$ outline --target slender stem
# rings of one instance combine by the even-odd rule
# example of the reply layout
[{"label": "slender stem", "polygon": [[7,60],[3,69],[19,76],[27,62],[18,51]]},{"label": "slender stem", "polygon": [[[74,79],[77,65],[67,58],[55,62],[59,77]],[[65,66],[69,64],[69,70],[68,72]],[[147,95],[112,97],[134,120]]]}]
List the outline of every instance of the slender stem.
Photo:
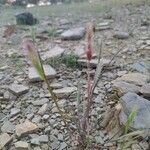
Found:
[{"label": "slender stem", "polygon": [[61,116],[66,127],[67,125],[67,123],[62,110],[60,109],[57,100],[58,102],[58,99],[56,95],[53,91],[52,87],[50,86],[46,76],[45,73],[42,62],[41,58],[38,51],[37,51],[40,63],[44,78],[44,82],[45,82],[48,88],[49,93],[50,93],[55,104],[59,112],[59,113]]}]

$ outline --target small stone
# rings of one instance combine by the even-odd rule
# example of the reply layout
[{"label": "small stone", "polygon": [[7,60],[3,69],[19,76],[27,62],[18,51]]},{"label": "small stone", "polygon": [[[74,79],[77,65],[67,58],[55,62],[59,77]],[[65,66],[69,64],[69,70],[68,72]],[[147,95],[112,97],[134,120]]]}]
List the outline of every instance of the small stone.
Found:
[{"label": "small stone", "polygon": [[70,94],[77,91],[77,88],[75,87],[65,87],[61,89],[53,90],[53,92],[60,98],[65,98],[66,97]]},{"label": "small stone", "polygon": [[64,134],[59,133],[58,135],[58,139],[59,141],[63,141],[64,140],[63,135]]},{"label": "small stone", "polygon": [[12,139],[12,137],[11,137],[6,133],[4,133],[0,135],[0,149],[3,149],[6,145],[10,143]]},{"label": "small stone", "polygon": [[48,140],[48,136],[46,135],[42,135],[37,137],[36,137],[32,139],[31,138],[31,143],[35,145],[40,145],[40,143],[46,143],[50,140]]},{"label": "small stone", "polygon": [[59,89],[63,87],[64,86],[60,83],[52,83],[50,86],[55,89]]},{"label": "small stone", "polygon": [[101,136],[97,136],[95,137],[96,143],[104,144],[104,142]]},{"label": "small stone", "polygon": [[29,144],[27,142],[23,141],[17,141],[19,142],[14,143],[16,150],[29,150]]},{"label": "small stone", "polygon": [[15,129],[15,126],[9,121],[5,121],[2,126],[1,129],[2,132],[5,133],[14,133]]},{"label": "small stone", "polygon": [[121,71],[117,72],[117,76],[121,77],[122,76],[126,74],[127,73],[126,69],[125,71]]},{"label": "small stone", "polygon": [[[41,81],[41,79],[38,73],[34,67],[30,67],[29,69],[29,73],[28,76],[31,82],[37,81]],[[54,78],[56,74],[56,72],[52,67],[48,65],[44,65],[43,67],[47,78]]]},{"label": "small stone", "polygon": [[48,115],[44,115],[43,118],[43,120],[48,120],[50,116]]},{"label": "small stone", "polygon": [[64,142],[60,143],[60,145],[59,150],[65,150],[63,149],[67,148],[67,144]]},{"label": "small stone", "polygon": [[120,39],[125,39],[129,38],[129,33],[125,32],[119,32],[119,31],[115,33],[114,36],[115,38]]},{"label": "small stone", "polygon": [[14,95],[19,96],[28,92],[29,90],[30,89],[26,86],[17,84],[12,84],[9,89],[9,91],[13,93]]},{"label": "small stone", "polygon": [[36,115],[32,120],[32,122],[36,123],[40,123],[41,119],[41,116]]},{"label": "small stone", "polygon": [[85,33],[85,28],[81,27],[80,28],[76,28],[65,31],[61,34],[61,39],[64,40],[79,40],[84,37]]},{"label": "small stone", "polygon": [[141,93],[146,97],[150,98],[150,83],[146,83],[148,84],[145,84],[141,87],[140,92]]},{"label": "small stone", "polygon": [[38,114],[40,115],[44,115],[48,107],[48,104],[46,103],[39,109]]},{"label": "small stone", "polygon": [[111,29],[110,24],[110,22],[101,22],[103,23],[99,23],[96,27],[95,30],[98,31]]},{"label": "small stone", "polygon": [[56,58],[61,57],[65,50],[62,48],[58,46],[55,47],[51,49],[45,53],[44,52],[43,60],[50,59],[51,59],[54,58],[52,59]]},{"label": "small stone", "polygon": [[18,137],[19,137],[26,134],[32,133],[38,130],[38,126],[37,125],[33,123],[28,120],[27,119],[24,123],[16,125],[16,133]]},{"label": "small stone", "polygon": [[10,116],[13,117],[19,114],[21,110],[18,108],[12,108],[11,111]]},{"label": "small stone", "polygon": [[50,101],[48,100],[50,99],[45,98],[41,98],[43,99],[37,100],[32,102],[33,105],[37,106],[41,106]]},{"label": "small stone", "polygon": [[43,143],[47,143],[49,140],[48,141],[48,136],[46,135],[42,135],[39,137],[39,141]]},{"label": "small stone", "polygon": [[[98,63],[98,59],[92,59],[90,62],[91,67],[97,67]],[[87,60],[85,59],[79,59],[78,62],[82,65],[86,67],[87,65]],[[105,59],[101,59],[101,62],[103,66],[107,66],[109,64],[110,60]]]},{"label": "small stone", "polygon": [[32,112],[31,114],[27,114],[27,119],[29,119],[29,120],[33,118],[34,116],[34,114]]}]

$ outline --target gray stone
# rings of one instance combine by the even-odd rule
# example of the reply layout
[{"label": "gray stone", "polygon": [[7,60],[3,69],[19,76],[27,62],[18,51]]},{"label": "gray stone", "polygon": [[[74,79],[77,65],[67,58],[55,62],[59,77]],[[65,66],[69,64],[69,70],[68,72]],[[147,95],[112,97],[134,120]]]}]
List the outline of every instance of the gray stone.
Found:
[{"label": "gray stone", "polygon": [[95,30],[98,31],[111,29],[110,24],[110,22],[101,22],[103,23],[99,23],[96,27]]},{"label": "gray stone", "polygon": [[27,86],[16,84],[15,83],[13,84],[9,87],[9,91],[18,96],[26,93],[30,90],[29,89]]},{"label": "gray stone", "polygon": [[[90,62],[91,67],[97,67],[98,63],[98,59],[92,59]],[[108,66],[108,65],[110,61],[111,60],[105,59],[101,59],[101,64],[104,66]],[[85,59],[79,59],[78,62],[82,65],[86,67],[87,65],[87,60]]]},{"label": "gray stone", "polygon": [[119,32],[119,31],[115,33],[114,36],[115,38],[120,39],[125,39],[129,38],[129,33],[125,32]]},{"label": "gray stone", "polygon": [[48,107],[48,104],[46,103],[39,109],[38,114],[40,115],[44,115]]},{"label": "gray stone", "polygon": [[104,144],[104,142],[101,136],[97,136],[95,137],[96,143]]},{"label": "gray stone", "polygon": [[149,76],[144,74],[138,73],[130,73],[123,75],[123,76],[118,78],[111,82],[113,83],[123,81],[137,85],[141,86],[145,84],[146,83],[147,83],[148,78],[149,80]]},{"label": "gray stone", "polygon": [[48,141],[48,136],[46,135],[42,135],[37,137],[36,137],[32,139],[31,138],[31,143],[36,145],[40,145],[40,143],[48,143],[49,139]]},{"label": "gray stone", "polygon": [[60,143],[60,145],[59,150],[63,150],[67,148],[67,144],[64,142]]},{"label": "gray stone", "polygon": [[36,115],[32,120],[33,123],[40,123],[41,119],[41,116]]},{"label": "gray stone", "polygon": [[12,137],[11,137],[6,133],[4,133],[0,135],[0,149],[3,149],[6,145],[10,143],[12,139]]},{"label": "gray stone", "polygon": [[66,97],[70,94],[77,91],[77,88],[75,87],[63,87],[65,88],[53,90],[54,93],[60,98],[65,98]]},{"label": "gray stone", "polygon": [[133,84],[122,81],[117,81],[119,82],[115,82],[113,85],[114,88],[120,89],[123,93],[132,92],[138,93],[140,89],[140,87]]},{"label": "gray stone", "polygon": [[50,99],[44,98],[42,98],[42,99],[34,101],[32,101],[32,104],[36,106],[41,106],[50,101],[48,100]]},{"label": "gray stone", "polygon": [[[148,100],[141,97],[134,93],[129,92],[119,99],[121,100],[121,103],[123,108],[121,113],[120,114],[120,120],[121,124],[125,124],[130,113],[135,109],[137,110],[137,114],[133,123],[130,127],[132,129],[136,130],[145,129],[145,130],[150,128],[150,101],[148,101]],[[148,134],[150,135],[150,131],[149,134],[147,131],[147,135]]]},{"label": "gray stone", "polygon": [[16,150],[29,150],[29,144],[27,142],[23,141],[17,141],[19,142],[14,143]]},{"label": "gray stone", "polygon": [[44,52],[43,60],[49,59],[53,59],[56,58],[61,57],[65,50],[62,48],[58,46],[55,46],[55,47],[51,49],[45,53]]},{"label": "gray stone", "polygon": [[140,90],[140,93],[144,94],[142,95],[149,98],[150,98],[150,83],[146,83],[148,84],[143,85]]},{"label": "gray stone", "polygon": [[61,34],[61,39],[64,40],[79,40],[84,37],[85,33],[85,28],[81,27],[80,28],[76,28],[65,31]]},{"label": "gray stone", "polygon": [[63,87],[64,86],[60,83],[52,83],[50,86],[55,89],[59,89]]},{"label": "gray stone", "polygon": [[[30,67],[29,69],[29,73],[28,76],[31,82],[37,81],[41,81],[41,79],[38,73],[34,67]],[[43,68],[44,66],[44,70],[47,78],[54,78],[56,74],[56,72],[52,67],[48,65],[44,65]]]},{"label": "gray stone", "polygon": [[64,140],[63,135],[64,134],[59,133],[58,135],[58,139],[59,141],[63,141]]},{"label": "gray stone", "polygon": [[144,62],[138,62],[132,65],[131,66],[132,69],[142,73],[148,73],[150,69],[150,65]]},{"label": "gray stone", "polygon": [[12,108],[11,111],[10,116],[13,117],[19,114],[21,110],[18,108]]},{"label": "gray stone", "polygon": [[16,130],[16,135],[19,137],[26,134],[32,133],[38,130],[38,126],[37,125],[33,123],[28,120],[27,119],[24,123],[16,125],[15,132]]},{"label": "gray stone", "polygon": [[5,133],[14,133],[15,129],[15,126],[9,121],[5,121],[2,126],[1,129],[2,132]]},{"label": "gray stone", "polygon": [[48,120],[50,116],[49,115],[45,115],[41,118],[44,120]]}]

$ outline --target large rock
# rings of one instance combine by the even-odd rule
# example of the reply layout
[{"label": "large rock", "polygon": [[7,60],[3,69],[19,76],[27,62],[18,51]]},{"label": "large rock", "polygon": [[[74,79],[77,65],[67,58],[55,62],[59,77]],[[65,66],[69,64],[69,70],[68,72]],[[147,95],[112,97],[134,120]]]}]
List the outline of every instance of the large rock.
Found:
[{"label": "large rock", "polygon": [[145,84],[149,78],[149,77],[150,76],[146,75],[139,73],[130,73],[123,75],[123,76],[118,78],[111,82],[114,83],[118,82],[123,81],[137,85],[139,85],[140,86]]},{"label": "large rock", "polygon": [[65,31],[61,34],[61,39],[64,40],[79,40],[84,37],[85,33],[85,28],[81,27],[80,28],[76,28]]},{"label": "large rock", "polygon": [[[150,101],[147,101],[149,100],[143,98],[136,94],[131,92],[129,92],[126,94],[122,97],[121,96],[122,112],[120,114],[120,120],[121,124],[125,124],[127,121],[127,119],[130,113],[135,109],[137,110],[137,114],[133,123],[130,127],[132,129],[136,130],[145,129],[149,129],[150,127]],[[149,135],[150,137],[150,133],[149,131]]]},{"label": "large rock", "polygon": [[25,13],[21,13],[15,16],[16,17],[16,21],[18,25],[34,25],[39,22],[38,21],[36,18],[34,18],[32,14],[28,12],[23,12]]},{"label": "large rock", "polygon": [[[30,67],[29,69],[29,73],[28,76],[31,82],[37,81],[41,81],[41,79],[38,73],[34,67]],[[44,65],[43,68],[44,66],[44,70],[47,78],[54,78],[56,74],[56,73],[55,69],[48,65]]]},{"label": "large rock", "polygon": [[119,82],[115,82],[113,85],[113,87],[119,89],[124,93],[131,92],[138,93],[140,89],[140,87],[133,84],[122,81],[117,81]]},{"label": "large rock", "polygon": [[16,126],[16,133],[18,137],[19,137],[26,134],[32,133],[36,131],[37,131],[38,127],[37,125],[33,123],[28,120],[27,119],[24,123],[17,125]]},{"label": "large rock", "polygon": [[4,133],[0,135],[0,150],[4,148],[7,144],[9,144],[10,141],[11,143],[12,137],[11,137],[6,133]]}]

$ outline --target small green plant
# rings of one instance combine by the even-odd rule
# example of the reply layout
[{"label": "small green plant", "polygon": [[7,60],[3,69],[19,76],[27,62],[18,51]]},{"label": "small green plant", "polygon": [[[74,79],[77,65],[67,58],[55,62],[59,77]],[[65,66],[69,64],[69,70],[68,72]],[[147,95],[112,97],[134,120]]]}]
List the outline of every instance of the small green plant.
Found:
[{"label": "small green plant", "polygon": [[52,66],[56,66],[55,67],[60,65],[61,64],[65,64],[67,68],[69,68],[76,69],[76,68],[80,69],[81,67],[79,63],[78,62],[78,56],[74,55],[76,54],[71,53],[69,54],[64,54],[62,57],[54,58],[48,60],[48,64]]},{"label": "small green plant", "polygon": [[62,63],[64,63],[67,67],[72,68],[79,68],[80,66],[77,60],[78,60],[78,56],[74,55],[76,54],[71,53],[70,54],[64,55],[62,58]]},{"label": "small green plant", "polygon": [[48,36],[51,37],[57,37],[58,35],[57,30],[53,27],[51,27],[48,31]]},{"label": "small green plant", "polygon": [[[137,109],[133,109],[131,113],[129,115],[126,123],[124,127],[124,135],[128,134],[129,129],[132,125],[134,121],[136,116],[137,116]],[[124,138],[122,143],[121,146],[121,150],[125,149],[123,148],[127,146],[124,146],[128,144],[127,140],[128,141],[132,142],[131,141],[133,142],[134,141],[131,136],[129,141],[129,136],[128,138],[127,136],[128,140],[125,138]]]},{"label": "small green plant", "polygon": [[36,39],[36,28],[34,26],[30,28],[30,35],[34,43]]}]

